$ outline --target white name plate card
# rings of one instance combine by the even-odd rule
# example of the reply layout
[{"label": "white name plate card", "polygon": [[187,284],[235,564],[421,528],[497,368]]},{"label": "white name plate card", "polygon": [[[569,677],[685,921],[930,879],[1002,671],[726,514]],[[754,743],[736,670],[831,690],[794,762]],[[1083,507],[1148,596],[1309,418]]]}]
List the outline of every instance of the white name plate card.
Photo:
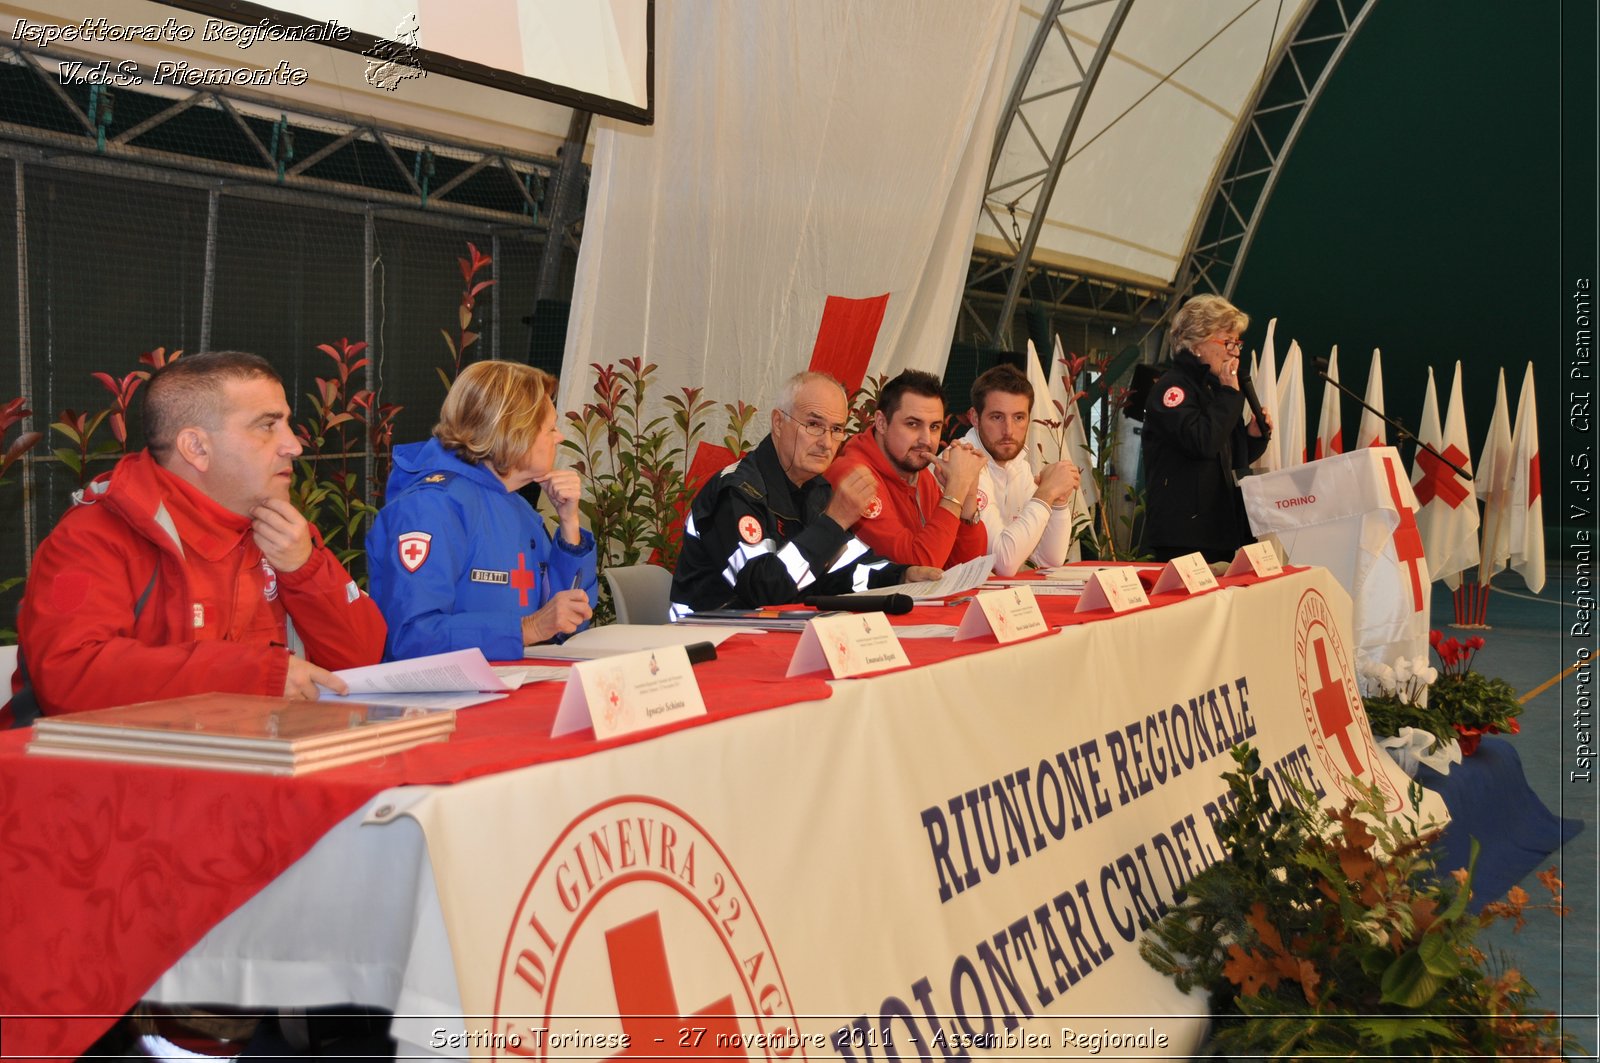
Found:
[{"label": "white name plate card", "polygon": [[910,665],[893,627],[883,612],[819,615],[810,621],[802,635],[786,674],[791,677],[828,668],[834,678],[845,678]]},{"label": "white name plate card", "polygon": [[1049,628],[1040,611],[1036,598],[1030,588],[1016,586],[979,593],[967,609],[954,637],[957,642],[992,634],[1001,645],[1047,633]]},{"label": "white name plate card", "polygon": [[1116,614],[1136,607],[1148,605],[1149,601],[1138,575],[1139,569],[1133,566],[1120,566],[1100,569],[1094,572],[1085,586],[1075,612],[1084,612],[1109,608]]},{"label": "white name plate card", "polygon": [[1245,545],[1239,549],[1225,574],[1226,576],[1245,575],[1254,575],[1260,577],[1277,575],[1282,572],[1282,564],[1276,552],[1269,542],[1258,542]]},{"label": "white name plate card", "polygon": [[1218,582],[1203,554],[1198,551],[1171,560],[1166,564],[1150,593],[1160,594],[1181,589],[1191,595],[1218,587]]},{"label": "white name plate card", "polygon": [[599,740],[706,714],[704,702],[684,646],[667,646],[584,661],[572,664],[551,736],[557,737],[591,726]]}]

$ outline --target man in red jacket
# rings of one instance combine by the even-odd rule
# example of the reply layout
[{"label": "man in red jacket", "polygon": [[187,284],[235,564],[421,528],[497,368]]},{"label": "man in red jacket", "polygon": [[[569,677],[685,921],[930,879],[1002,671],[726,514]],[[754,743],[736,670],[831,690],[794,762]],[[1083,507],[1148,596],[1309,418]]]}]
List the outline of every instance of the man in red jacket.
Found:
[{"label": "man in red jacket", "polygon": [[986,553],[987,533],[978,511],[983,503],[976,486],[986,458],[966,443],[953,443],[941,454],[936,453],[943,427],[945,406],[940,380],[930,373],[908,369],[883,386],[871,427],[849,440],[824,475],[837,486],[849,472],[862,466],[875,475],[879,490],[853,531],[878,554],[901,564],[947,568]]},{"label": "man in red jacket", "polygon": [[302,449],[289,424],[289,411],[280,377],[266,361],[252,354],[223,352],[183,357],[154,374],[143,393],[147,449],[123,458],[109,474],[96,480],[41,544],[35,556],[19,618],[20,658],[40,711],[48,715],[212,691],[315,698],[318,683],[343,693],[344,684],[328,671],[380,662],[386,631],[381,614],[289,501],[294,459]]}]

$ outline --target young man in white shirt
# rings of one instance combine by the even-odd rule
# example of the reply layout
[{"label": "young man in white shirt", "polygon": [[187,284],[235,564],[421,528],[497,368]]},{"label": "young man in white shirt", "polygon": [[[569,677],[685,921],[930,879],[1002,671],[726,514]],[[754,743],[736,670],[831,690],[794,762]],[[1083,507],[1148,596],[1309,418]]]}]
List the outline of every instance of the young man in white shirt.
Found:
[{"label": "young man in white shirt", "polygon": [[1025,451],[1035,392],[1024,373],[1007,364],[984,371],[973,384],[970,417],[974,426],[963,439],[988,457],[977,484],[979,515],[988,532],[988,551],[995,555],[994,574],[1004,577],[1012,576],[1030,559],[1038,568],[1063,564],[1073,543],[1074,496],[1081,476],[1073,460],[1055,461],[1036,474]]}]

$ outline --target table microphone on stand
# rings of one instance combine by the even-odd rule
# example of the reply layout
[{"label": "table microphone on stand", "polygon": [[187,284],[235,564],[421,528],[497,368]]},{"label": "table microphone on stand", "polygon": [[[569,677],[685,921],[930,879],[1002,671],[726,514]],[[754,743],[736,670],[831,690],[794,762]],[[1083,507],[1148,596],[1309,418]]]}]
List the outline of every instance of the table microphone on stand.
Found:
[{"label": "table microphone on stand", "polygon": [[913,599],[907,594],[894,593],[885,595],[815,595],[804,598],[803,604],[824,611],[881,612],[890,615],[902,615],[910,612],[913,606]]}]

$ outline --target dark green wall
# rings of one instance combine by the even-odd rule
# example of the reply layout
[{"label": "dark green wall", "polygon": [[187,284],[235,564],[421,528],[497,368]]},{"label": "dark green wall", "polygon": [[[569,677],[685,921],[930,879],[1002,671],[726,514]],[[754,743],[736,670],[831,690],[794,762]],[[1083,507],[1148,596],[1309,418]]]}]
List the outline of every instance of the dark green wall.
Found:
[{"label": "dark green wall", "polygon": [[[1572,290],[1577,276],[1595,277],[1595,4],[1591,3],[1378,0],[1292,151],[1236,287],[1235,302],[1256,318],[1245,339],[1259,348],[1268,318],[1276,315],[1279,356],[1297,338],[1308,361],[1339,346],[1342,381],[1363,392],[1372,348],[1382,348],[1387,410],[1414,426],[1420,413],[1427,365],[1434,365],[1443,408],[1455,359],[1462,360],[1467,423],[1475,457],[1489,423],[1497,369],[1504,365],[1513,418],[1525,362],[1535,363],[1548,524],[1560,523],[1558,456],[1580,445],[1567,423],[1565,379],[1573,348]],[[1307,416],[1314,424],[1322,393],[1320,382],[1307,388]],[[1347,400],[1343,410],[1346,435],[1354,432],[1360,409]]]}]

